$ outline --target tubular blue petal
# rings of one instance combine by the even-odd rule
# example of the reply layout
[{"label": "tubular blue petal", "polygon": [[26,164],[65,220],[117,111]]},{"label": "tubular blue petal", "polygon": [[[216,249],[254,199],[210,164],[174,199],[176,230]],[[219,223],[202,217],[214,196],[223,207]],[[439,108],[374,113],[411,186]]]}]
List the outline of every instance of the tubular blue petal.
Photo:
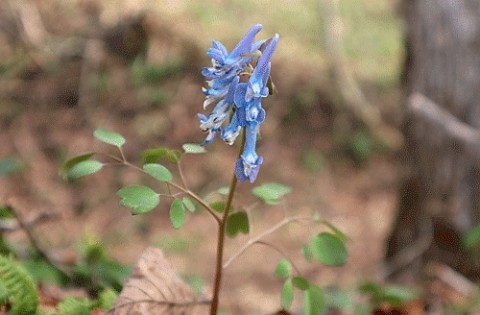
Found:
[{"label": "tubular blue petal", "polygon": [[248,103],[246,99],[246,95],[248,84],[249,83],[239,83],[237,86],[237,87],[234,94],[234,102],[237,107],[245,107],[249,104]]},{"label": "tubular blue petal", "polygon": [[279,35],[275,34],[267,45],[261,56],[258,61],[254,71],[254,75],[259,77],[261,78],[265,72],[269,70],[269,64],[272,58],[279,40]]},{"label": "tubular blue petal", "polygon": [[262,29],[262,25],[261,24],[257,24],[253,26],[252,26],[242,39],[239,42],[227,58],[227,60],[234,60],[246,53],[250,53],[254,42],[255,37],[260,30]]},{"label": "tubular blue petal", "polygon": [[249,80],[248,85],[248,89],[246,93],[247,100],[253,97],[260,97],[265,95],[264,91],[264,87],[267,81],[270,74],[270,70],[271,66],[270,61],[272,57],[278,43],[279,37],[276,33],[268,43],[266,47],[258,61],[256,66]]}]

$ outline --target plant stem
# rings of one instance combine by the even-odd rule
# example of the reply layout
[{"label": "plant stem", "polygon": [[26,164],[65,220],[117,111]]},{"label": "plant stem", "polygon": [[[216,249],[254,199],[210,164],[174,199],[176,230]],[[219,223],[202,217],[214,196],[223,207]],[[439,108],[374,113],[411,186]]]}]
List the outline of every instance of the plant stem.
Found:
[{"label": "plant stem", "polygon": [[[218,309],[220,290],[222,277],[223,265],[223,255],[225,239],[225,230],[226,224],[233,200],[233,199],[238,181],[234,171],[231,182],[229,190],[229,194],[227,200],[224,210],[222,218],[219,223],[218,228],[217,248],[216,261],[214,281],[214,285],[212,301],[210,311],[210,315],[216,315]],[[239,159],[244,148],[245,140],[245,135],[243,132],[242,137],[242,141],[238,155]]]},{"label": "plant stem", "polygon": [[247,242],[232,256],[227,260],[223,266],[224,269],[228,267],[231,263],[247,250],[250,247],[255,244],[259,243],[262,239],[278,230],[284,226],[292,222],[304,220],[310,220],[310,217],[296,216],[294,217],[289,217],[285,218],[269,229],[263,232],[257,236],[251,239]]},{"label": "plant stem", "polygon": [[230,189],[227,201],[223,215],[222,219],[219,224],[218,227],[217,252],[215,274],[213,295],[211,307],[210,311],[210,315],[216,315],[217,313],[219,298],[221,284],[223,264],[223,255],[225,236],[225,227],[226,223],[233,199],[234,192],[238,181],[234,173],[231,182]]}]

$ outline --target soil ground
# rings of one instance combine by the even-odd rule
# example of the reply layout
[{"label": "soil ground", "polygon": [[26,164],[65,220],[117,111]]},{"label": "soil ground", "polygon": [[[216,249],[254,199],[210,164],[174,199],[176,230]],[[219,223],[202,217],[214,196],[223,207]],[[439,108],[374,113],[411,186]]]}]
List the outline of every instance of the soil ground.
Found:
[{"label": "soil ground", "polygon": [[[198,72],[208,61],[203,52],[207,48],[182,38],[174,29],[165,29],[165,39],[158,34],[151,35],[145,65],[107,50],[98,65],[89,65],[89,60],[68,55],[64,61],[59,55],[44,63],[42,51],[28,52],[17,43],[5,50],[16,69],[8,68],[1,79],[0,102],[0,158],[15,158],[21,160],[23,167],[19,172],[0,178],[0,202],[15,206],[28,221],[46,213],[55,214],[57,218],[38,225],[35,230],[42,245],[63,262],[74,260],[81,239],[88,233],[96,234],[107,245],[110,254],[124,263],[133,265],[145,248],[152,245],[162,248],[181,274],[201,276],[206,290],[210,290],[216,236],[215,223],[203,212],[189,216],[185,225],[179,232],[171,227],[168,218],[168,203],[163,201],[157,210],[143,216],[131,216],[128,209],[121,207],[115,193],[121,186],[144,181],[136,172],[120,167],[109,167],[77,183],[66,183],[58,173],[65,158],[91,151],[116,151],[94,140],[93,132],[97,127],[114,130],[126,136],[125,155],[131,162],[140,163],[142,150],[149,147],[164,146],[180,148],[182,143],[199,143],[204,139],[198,127],[196,113],[201,112],[203,82]],[[283,57],[274,60],[272,76],[279,92],[264,101],[267,113],[258,150],[265,162],[255,185],[267,182],[279,182],[293,187],[282,204],[275,206],[258,206],[252,216],[253,236],[281,219],[285,212],[295,215],[309,215],[314,211],[346,233],[350,239],[347,243],[349,254],[348,262],[344,267],[326,268],[316,264],[303,262],[300,250],[309,235],[325,230],[322,226],[293,224],[270,236],[269,240],[285,250],[305,273],[319,284],[351,288],[364,279],[377,278],[381,270],[385,241],[394,215],[399,168],[393,152],[373,153],[366,161],[355,163],[337,139],[339,112],[318,69],[298,59],[294,65]],[[281,283],[271,275],[280,256],[266,247],[253,247],[230,266],[225,273],[222,307],[236,314],[269,314],[278,309]],[[231,176],[236,147],[229,147],[217,140],[203,156],[187,156],[182,163],[189,187],[202,195],[227,184]],[[24,232],[8,233],[8,240],[24,251],[30,246]],[[232,255],[249,237],[242,236],[228,240],[226,256]],[[177,60],[181,61],[177,72],[149,79],[149,70],[165,71]],[[241,184],[240,193],[245,206],[256,201],[249,196],[250,184]],[[16,54],[21,54],[22,64],[12,61]],[[86,45],[96,43],[87,40],[79,42]],[[149,64],[157,64],[158,68],[150,68]],[[6,35],[0,41],[9,42]]]}]

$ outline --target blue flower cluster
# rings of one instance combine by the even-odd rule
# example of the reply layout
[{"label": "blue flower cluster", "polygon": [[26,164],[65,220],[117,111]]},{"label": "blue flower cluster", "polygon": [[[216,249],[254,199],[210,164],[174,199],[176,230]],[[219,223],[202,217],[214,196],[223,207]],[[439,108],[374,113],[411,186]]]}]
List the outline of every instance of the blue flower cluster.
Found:
[{"label": "blue flower cluster", "polygon": [[[223,44],[215,40],[212,43],[212,47],[208,49],[207,54],[212,59],[212,67],[206,67],[202,69],[202,74],[207,80],[208,87],[202,89],[206,97],[203,105],[204,109],[213,103],[217,103],[209,115],[197,114],[200,121],[200,127],[207,135],[203,144],[207,145],[213,141],[217,132],[227,144],[233,144],[243,127],[245,131],[245,144],[240,159],[236,162],[235,171],[238,181],[248,180],[253,183],[257,176],[263,158],[256,153],[256,142],[260,124],[265,120],[265,111],[262,107],[261,100],[269,95],[270,91],[267,85],[270,76],[271,60],[279,39],[278,33],[268,40],[255,41],[256,34],[262,29],[262,25],[256,24],[250,29],[229,54]],[[255,59],[257,64],[252,65]]]}]

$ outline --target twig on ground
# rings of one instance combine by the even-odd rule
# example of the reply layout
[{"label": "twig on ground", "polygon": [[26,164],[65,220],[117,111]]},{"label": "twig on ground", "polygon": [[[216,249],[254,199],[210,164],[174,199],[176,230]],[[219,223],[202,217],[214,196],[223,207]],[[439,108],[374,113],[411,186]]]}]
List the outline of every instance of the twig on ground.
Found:
[{"label": "twig on ground", "polygon": [[42,21],[41,16],[34,2],[30,1],[14,1],[10,0],[9,3],[10,7],[17,12],[16,18],[17,16],[18,29],[23,31],[21,38],[29,47],[34,47],[38,48],[44,45],[45,40],[48,36],[48,33],[45,28]]},{"label": "twig on ground", "polygon": [[47,250],[43,248],[39,241],[39,238],[34,231],[31,224],[27,223],[23,218],[19,211],[14,207],[10,205],[6,205],[6,206],[14,216],[18,222],[18,226],[24,231],[28,239],[32,246],[39,255],[49,264],[58,271],[64,276],[70,279],[72,278],[71,272],[56,262],[51,256]]},{"label": "twig on ground", "polygon": [[453,140],[461,143],[465,152],[475,158],[480,160],[480,131],[461,121],[434,102],[420,93],[415,93],[408,98],[408,111],[416,117],[421,118],[433,125]]},{"label": "twig on ground", "polygon": [[427,266],[427,273],[432,276],[437,278],[449,286],[457,292],[466,297],[472,297],[478,294],[479,290],[478,286],[467,278],[450,267],[444,264],[436,262],[430,262]]},{"label": "twig on ground", "polygon": [[343,55],[342,32],[342,22],[338,7],[338,0],[320,0],[321,11],[323,15],[325,34],[325,45],[335,79],[334,82],[336,85],[343,101],[343,105],[349,109],[373,134],[393,148],[399,148],[403,142],[403,136],[398,130],[391,127],[383,122],[381,112],[376,104],[372,104],[365,96],[360,86],[355,79],[353,72],[350,70]]}]

